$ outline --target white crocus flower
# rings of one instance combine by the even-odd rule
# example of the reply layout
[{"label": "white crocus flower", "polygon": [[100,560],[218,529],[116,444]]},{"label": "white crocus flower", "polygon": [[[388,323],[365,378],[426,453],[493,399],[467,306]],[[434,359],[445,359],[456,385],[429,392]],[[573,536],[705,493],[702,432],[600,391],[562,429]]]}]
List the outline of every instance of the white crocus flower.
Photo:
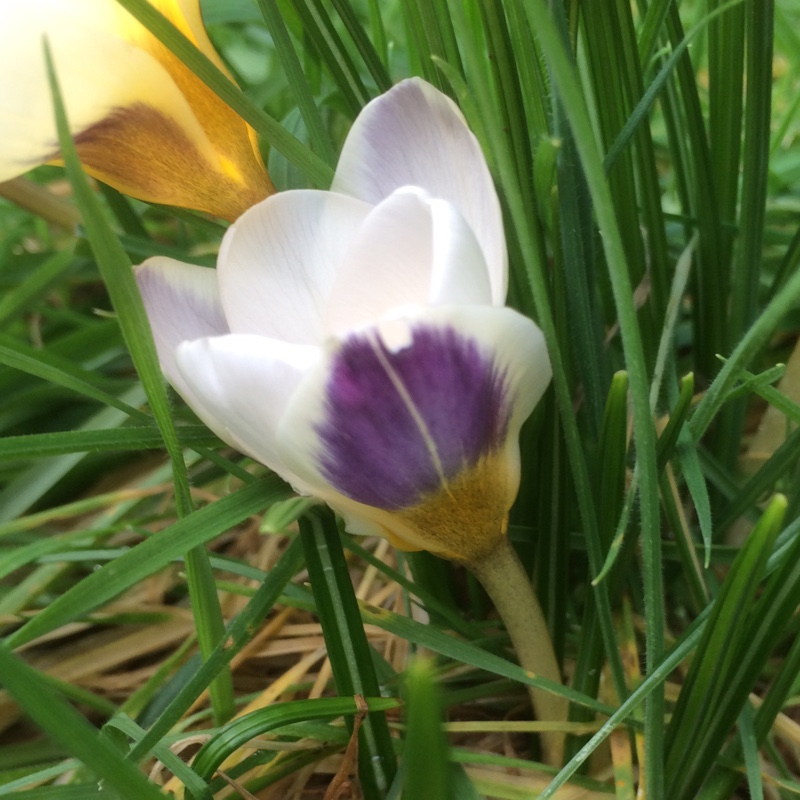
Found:
[{"label": "white crocus flower", "polygon": [[506,252],[499,202],[481,149],[454,103],[428,84],[412,78],[370,103],[358,117],[346,142],[331,191],[288,191],[271,197],[246,212],[225,235],[217,272],[161,258],[150,259],[136,271],[166,377],[207,425],[223,439],[279,473],[300,492],[322,498],[343,516],[351,532],[384,535],[402,549],[424,549],[470,565],[476,563],[504,537],[507,515],[519,487],[518,430],[546,389],[552,373],[542,334],[530,319],[504,306],[507,282]]}]

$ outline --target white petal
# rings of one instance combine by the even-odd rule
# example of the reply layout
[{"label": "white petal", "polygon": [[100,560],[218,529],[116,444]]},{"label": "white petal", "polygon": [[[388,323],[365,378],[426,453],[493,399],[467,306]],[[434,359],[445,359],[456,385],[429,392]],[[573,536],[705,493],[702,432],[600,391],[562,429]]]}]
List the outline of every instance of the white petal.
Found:
[{"label": "white petal", "polygon": [[341,334],[350,329],[371,323],[394,308],[405,305],[438,304],[490,304],[492,300],[487,270],[480,247],[469,227],[454,207],[445,201],[432,199],[421,189],[406,187],[395,192],[373,209],[362,225],[345,259],[328,301],[325,328],[327,333]]},{"label": "white petal", "polygon": [[219,298],[216,270],[187,264],[165,257],[154,257],[135,268],[135,275],[150,322],[162,370],[170,382],[181,392],[184,384],[175,362],[175,350],[184,341],[229,333]]},{"label": "white petal", "polygon": [[[443,331],[475,344],[481,354],[481,364],[475,373],[479,380],[496,374],[508,416],[504,442],[496,442],[506,455],[510,491],[517,492],[519,464],[518,434],[521,426],[543,394],[551,379],[551,368],[542,333],[530,319],[510,309],[485,306],[407,308],[376,326],[371,332],[362,331],[337,342],[309,372],[295,393],[277,430],[279,452],[285,464],[320,497],[353,513],[353,503],[363,504],[368,496],[405,497],[415,478],[408,479],[409,467],[431,471],[419,446],[397,441],[399,415],[385,410],[409,404],[401,389],[393,397],[390,384],[397,385],[397,374],[377,375],[375,387],[354,386],[340,381],[343,349],[357,338],[377,337],[391,353],[400,352],[411,342],[413,332],[426,329]],[[423,440],[431,432],[422,430],[426,421],[447,412],[458,415],[463,398],[458,393],[463,385],[463,374],[452,391],[421,398],[428,409],[416,404]],[[336,416],[334,397],[357,397],[376,402],[375,418],[386,418],[386,431],[369,428],[362,420],[373,415],[362,407],[360,416]],[[396,486],[387,488],[370,482],[383,473],[389,482],[397,478]],[[356,461],[377,465],[369,473],[353,467]],[[397,462],[403,452],[413,453],[415,464]],[[322,439],[333,430],[338,440],[332,447]],[[382,508],[398,508],[404,501],[383,504]],[[328,486],[334,471],[340,478],[333,487]],[[451,430],[464,430],[456,423]]]},{"label": "white petal", "polygon": [[45,69],[42,37],[47,36],[72,130],[80,133],[115,111],[138,103],[156,108],[176,122],[199,150],[209,157],[213,157],[213,150],[185,98],[163,66],[151,54],[128,42],[130,16],[114,3],[103,0],[27,0],[0,3],[0,130],[2,134],[0,153],[0,181],[16,176],[52,157],[59,150],[50,91]]},{"label": "white petal", "polygon": [[309,493],[308,487],[286,465],[276,448],[276,430],[292,396],[303,377],[320,360],[320,349],[311,346],[291,344],[264,337],[242,334],[232,334],[182,343],[177,352],[177,365],[187,390],[184,398],[197,414],[220,438],[274,470],[301,492]]},{"label": "white petal", "polygon": [[223,305],[233,333],[254,333],[303,344],[320,343],[323,338],[323,314],[338,270],[355,234],[372,207],[351,197],[328,192],[299,190],[279,193],[250,209],[226,232],[219,258],[220,289]]},{"label": "white petal", "polygon": [[431,196],[448,200],[461,212],[480,242],[489,269],[494,305],[504,304],[507,288],[507,258],[500,206],[491,176],[479,144],[455,104],[431,85],[416,78],[402,82],[367,105],[356,120],[345,142],[332,188],[376,204],[402,186],[413,185],[425,189]]}]

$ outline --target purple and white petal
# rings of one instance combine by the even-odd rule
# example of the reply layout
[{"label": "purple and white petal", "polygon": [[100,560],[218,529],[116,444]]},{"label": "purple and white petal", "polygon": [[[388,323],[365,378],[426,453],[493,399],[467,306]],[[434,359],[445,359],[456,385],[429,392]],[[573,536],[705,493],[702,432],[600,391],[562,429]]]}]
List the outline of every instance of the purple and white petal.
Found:
[{"label": "purple and white petal", "polygon": [[406,187],[395,192],[375,207],[365,219],[345,258],[328,300],[325,327],[326,333],[341,334],[350,329],[371,323],[392,309],[406,305],[435,304],[492,304],[491,289],[483,255],[472,231],[455,208],[445,201],[432,199],[423,191],[414,187]]},{"label": "purple and white petal", "polygon": [[300,190],[278,193],[248,210],[225,234],[218,264],[221,300],[233,332],[258,334],[300,344],[319,344],[324,338],[323,319],[330,292],[342,261],[371,206],[348,196],[323,191]]},{"label": "purple and white petal", "polygon": [[298,389],[278,429],[280,453],[292,470],[310,485],[330,484],[335,490],[354,501],[390,511],[413,506],[423,496],[446,488],[448,482],[489,454],[508,450],[512,470],[517,471],[516,440],[520,428],[549,383],[551,372],[542,334],[532,321],[510,309],[481,306],[418,308],[342,338],[309,374]]},{"label": "purple and white petal", "polygon": [[229,330],[219,298],[216,270],[187,264],[165,257],[154,257],[135,268],[135,275],[151,326],[162,371],[179,392],[184,385],[175,361],[175,351],[179,344],[184,341],[227,334]]},{"label": "purple and white petal", "polygon": [[275,471],[302,493],[310,493],[308,486],[286,465],[276,448],[276,431],[294,393],[308,371],[314,368],[321,358],[321,349],[312,346],[292,344],[255,335],[233,334],[183,343],[177,350],[176,361],[187,390],[183,397],[201,419],[222,439]]},{"label": "purple and white petal", "polygon": [[507,257],[500,205],[489,170],[477,139],[469,129],[458,107],[442,93],[420,79],[414,78],[400,83],[368,104],[357,117],[345,142],[332,186],[334,191],[352,195],[375,205],[399,188],[408,185],[420,186],[432,196],[449,201],[460,211],[480,242],[489,271],[494,305],[503,305],[507,290]]}]

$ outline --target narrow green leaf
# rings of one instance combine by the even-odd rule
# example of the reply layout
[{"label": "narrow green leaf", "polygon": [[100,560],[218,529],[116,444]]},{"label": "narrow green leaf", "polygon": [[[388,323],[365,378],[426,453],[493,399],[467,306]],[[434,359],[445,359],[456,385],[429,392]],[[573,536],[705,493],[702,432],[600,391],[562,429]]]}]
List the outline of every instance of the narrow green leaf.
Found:
[{"label": "narrow green leaf", "polygon": [[[373,652],[366,638],[346,561],[333,515],[326,509],[315,509],[300,520],[300,533],[318,614],[320,618],[337,691],[342,696],[376,697],[381,694],[373,662]],[[396,760],[385,715],[378,713],[367,715],[359,731],[359,775],[366,800],[379,800],[390,787],[396,771]]]},{"label": "narrow green leaf", "polygon": [[[40,458],[69,453],[108,452],[114,451],[158,449],[163,448],[163,438],[158,428],[154,426],[137,426],[107,430],[87,430],[13,436],[0,439],[0,460],[9,460],[29,458]],[[207,447],[219,446],[219,440],[203,426],[193,425],[177,428],[181,447],[196,445]]]},{"label": "narrow green leaf", "polygon": [[24,312],[33,301],[42,295],[58,280],[62,278],[64,274],[72,265],[74,246],[69,246],[63,250],[48,258],[25,280],[12,290],[6,292],[0,301],[0,327],[8,324],[10,320]]},{"label": "narrow green leaf", "polygon": [[166,566],[192,548],[206,542],[286,495],[286,487],[280,479],[272,476],[253,483],[173,524],[87,577],[56,599],[45,609],[6,639],[8,646],[17,647],[35,638],[81,617],[112,599],[141,580]]},{"label": "narrow green leaf", "polygon": [[350,0],[332,0],[333,5],[338,13],[372,78],[380,92],[386,92],[393,84],[387,71],[386,62],[382,60],[367,33],[361,24]]},{"label": "narrow green leaf", "polygon": [[312,147],[328,165],[334,166],[336,159],[334,148],[321,116],[308,81],[303,71],[302,64],[292,43],[287,27],[281,14],[276,0],[258,0],[258,4],[272,38],[293,96],[305,124]]},{"label": "narrow green leaf", "polygon": [[120,752],[103,737],[89,722],[62,699],[40,675],[0,644],[0,673],[3,685],[39,727],[81,761],[103,781],[116,789],[120,797],[126,800],[164,800],[165,796],[132,765],[124,760]]},{"label": "narrow green leaf", "polygon": [[442,727],[443,717],[442,701],[436,681],[436,673],[432,662],[419,657],[410,664],[405,673],[405,690],[407,706],[407,727],[403,755],[403,793],[405,797],[432,800],[455,800],[462,796],[454,794],[451,788],[447,741]]},{"label": "narrow green leaf", "polygon": [[722,739],[708,734],[719,708],[730,703],[730,684],[741,656],[740,648],[747,648],[753,638],[748,628],[735,623],[749,613],[758,585],[763,576],[772,547],[781,525],[786,506],[786,499],[778,495],[766,510],[733,564],[714,605],[696,654],[681,690],[667,733],[665,770],[670,798],[685,800],[693,797],[703,778],[710,771],[715,753],[710,751],[712,747],[721,748]]},{"label": "narrow green leaf", "polygon": [[[256,571],[260,585],[247,605],[233,620],[226,631],[226,641],[218,643],[214,650],[187,681],[183,683],[175,696],[170,696],[168,706],[160,708],[155,720],[147,732],[132,749],[129,755],[131,761],[136,762],[148,756],[151,751],[184,715],[192,704],[209,685],[218,673],[228,665],[233,658],[252,637],[252,632],[261,622],[276,602],[288,583],[298,571],[302,564],[300,539],[296,539],[291,542],[275,565],[266,574]],[[169,695],[169,684],[165,693]]]},{"label": "narrow green leaf", "polygon": [[[223,761],[240,747],[258,736],[290,724],[312,720],[329,719],[344,716],[351,716],[361,711],[360,701],[350,698],[337,697],[276,703],[267,708],[257,710],[236,719],[226,725],[205,744],[194,759],[193,768],[202,779],[209,780]],[[362,698],[366,708],[372,713],[381,713],[401,705],[400,701],[390,698]]]}]

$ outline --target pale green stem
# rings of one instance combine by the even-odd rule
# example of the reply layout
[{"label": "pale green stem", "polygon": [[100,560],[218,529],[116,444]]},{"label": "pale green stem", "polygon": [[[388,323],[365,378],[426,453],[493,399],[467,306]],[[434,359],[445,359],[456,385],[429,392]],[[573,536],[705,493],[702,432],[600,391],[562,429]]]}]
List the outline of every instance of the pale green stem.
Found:
[{"label": "pale green stem", "polygon": [[[558,664],[544,617],[528,576],[511,544],[504,536],[496,550],[476,563],[465,564],[486,589],[505,625],[515,649],[521,666],[533,675],[562,683]],[[568,715],[568,700],[546,690],[529,687],[529,693],[537,719],[542,722],[559,723],[566,722]],[[557,730],[541,732],[543,759],[549,765],[559,767],[562,763],[565,733]]]}]

